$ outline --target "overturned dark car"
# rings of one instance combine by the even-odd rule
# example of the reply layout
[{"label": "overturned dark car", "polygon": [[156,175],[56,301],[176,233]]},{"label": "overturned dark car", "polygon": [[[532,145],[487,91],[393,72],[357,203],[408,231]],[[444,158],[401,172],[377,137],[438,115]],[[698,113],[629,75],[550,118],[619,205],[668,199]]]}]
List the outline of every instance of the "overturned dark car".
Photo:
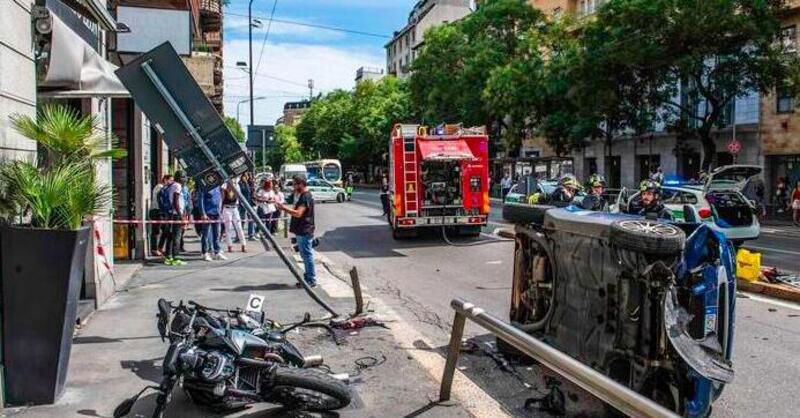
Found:
[{"label": "overturned dark car", "polygon": [[[708,416],[714,401],[733,377],[731,354],[733,337],[736,287],[734,249],[725,236],[700,222],[692,222],[691,208],[687,206],[688,222],[674,223],[615,213],[589,211],[573,206],[562,208],[541,205],[505,204],[503,218],[515,224],[516,239],[514,273],[509,318],[517,326],[681,415],[692,417]],[[499,348],[513,352],[513,348],[499,342]]]}]

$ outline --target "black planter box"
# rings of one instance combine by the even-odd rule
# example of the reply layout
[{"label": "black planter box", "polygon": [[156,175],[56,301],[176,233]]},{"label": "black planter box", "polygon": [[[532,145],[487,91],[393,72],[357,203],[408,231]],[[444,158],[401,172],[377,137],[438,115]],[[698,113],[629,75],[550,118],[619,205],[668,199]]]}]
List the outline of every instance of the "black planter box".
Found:
[{"label": "black planter box", "polygon": [[5,369],[6,402],[13,405],[54,403],[62,393],[67,373],[78,302],[91,228],[87,227],[74,231],[47,230],[26,228],[4,227],[0,232],[0,254],[2,258],[3,342],[3,357]]}]

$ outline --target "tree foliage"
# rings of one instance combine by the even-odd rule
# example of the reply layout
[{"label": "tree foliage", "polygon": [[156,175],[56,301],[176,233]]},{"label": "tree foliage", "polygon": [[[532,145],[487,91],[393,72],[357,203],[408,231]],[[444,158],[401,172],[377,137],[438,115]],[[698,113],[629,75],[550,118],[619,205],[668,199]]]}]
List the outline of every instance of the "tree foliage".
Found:
[{"label": "tree foliage", "polygon": [[391,77],[376,81],[365,81],[358,84],[353,91],[336,90],[316,100],[304,115],[296,129],[298,140],[306,154],[313,158],[338,158],[347,166],[364,166],[381,161],[383,154],[387,152],[389,134],[394,123],[413,122],[409,93],[405,82]]},{"label": "tree foliage", "polygon": [[267,162],[275,171],[282,165],[288,163],[295,163],[304,161],[308,159],[307,155],[304,151],[297,137],[297,131],[296,127],[289,125],[279,125],[275,127],[275,142],[272,148],[268,151]]},{"label": "tree foliage", "polygon": [[[516,58],[520,50],[537,51],[520,47],[528,44],[547,28],[543,14],[523,0],[494,0],[486,2],[476,11],[460,21],[435,27],[425,34],[425,44],[412,66],[413,73],[410,80],[412,102],[420,110],[423,123],[434,125],[443,122],[459,122],[469,125],[487,125],[495,138],[507,129],[510,133],[504,136],[510,148],[518,148],[521,139],[518,134],[525,125],[524,118],[510,119],[511,115],[507,110],[490,105],[487,101],[487,87],[492,74],[496,69],[506,66]],[[505,92],[511,93],[513,86],[507,82]]]},{"label": "tree foliage", "polygon": [[228,128],[231,132],[236,140],[241,143],[246,142],[246,135],[243,129],[240,124],[236,119],[232,117],[226,116],[224,119],[224,123]]},{"label": "tree foliage", "polygon": [[586,45],[597,48],[595,56],[603,56],[604,67],[598,68],[598,74],[616,68],[635,75],[623,83],[624,88],[635,89],[623,100],[641,103],[651,109],[659,109],[665,122],[684,131],[687,136],[699,139],[704,149],[703,168],[708,169],[716,155],[716,148],[711,131],[726,124],[731,103],[737,98],[756,92],[766,93],[787,80],[794,80],[797,67],[797,54],[787,54],[780,39],[781,30],[779,15],[786,1],[781,0],[612,0],[601,7],[595,20],[587,30]]}]

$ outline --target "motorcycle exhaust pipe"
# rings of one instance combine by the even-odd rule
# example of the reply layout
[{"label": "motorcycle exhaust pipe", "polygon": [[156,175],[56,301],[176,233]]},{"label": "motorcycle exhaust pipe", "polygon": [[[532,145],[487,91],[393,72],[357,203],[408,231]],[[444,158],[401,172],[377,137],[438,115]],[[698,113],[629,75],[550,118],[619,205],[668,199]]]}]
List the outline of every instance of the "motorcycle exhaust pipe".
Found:
[{"label": "motorcycle exhaust pipe", "polygon": [[312,355],[308,356],[304,357],[303,367],[306,368],[316,367],[322,365],[324,361],[323,357],[320,355]]}]

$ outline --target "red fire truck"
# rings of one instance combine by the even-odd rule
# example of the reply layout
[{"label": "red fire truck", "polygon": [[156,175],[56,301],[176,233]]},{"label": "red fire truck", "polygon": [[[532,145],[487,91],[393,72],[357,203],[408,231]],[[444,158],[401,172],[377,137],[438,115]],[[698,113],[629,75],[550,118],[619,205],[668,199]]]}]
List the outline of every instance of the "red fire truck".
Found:
[{"label": "red fire truck", "polygon": [[399,124],[392,129],[389,157],[389,193],[390,209],[388,218],[395,239],[416,236],[420,228],[446,227],[464,236],[479,236],[482,227],[487,224],[490,207],[488,175],[488,138],[484,128],[463,128],[459,125],[448,125],[429,131],[426,126]]}]

